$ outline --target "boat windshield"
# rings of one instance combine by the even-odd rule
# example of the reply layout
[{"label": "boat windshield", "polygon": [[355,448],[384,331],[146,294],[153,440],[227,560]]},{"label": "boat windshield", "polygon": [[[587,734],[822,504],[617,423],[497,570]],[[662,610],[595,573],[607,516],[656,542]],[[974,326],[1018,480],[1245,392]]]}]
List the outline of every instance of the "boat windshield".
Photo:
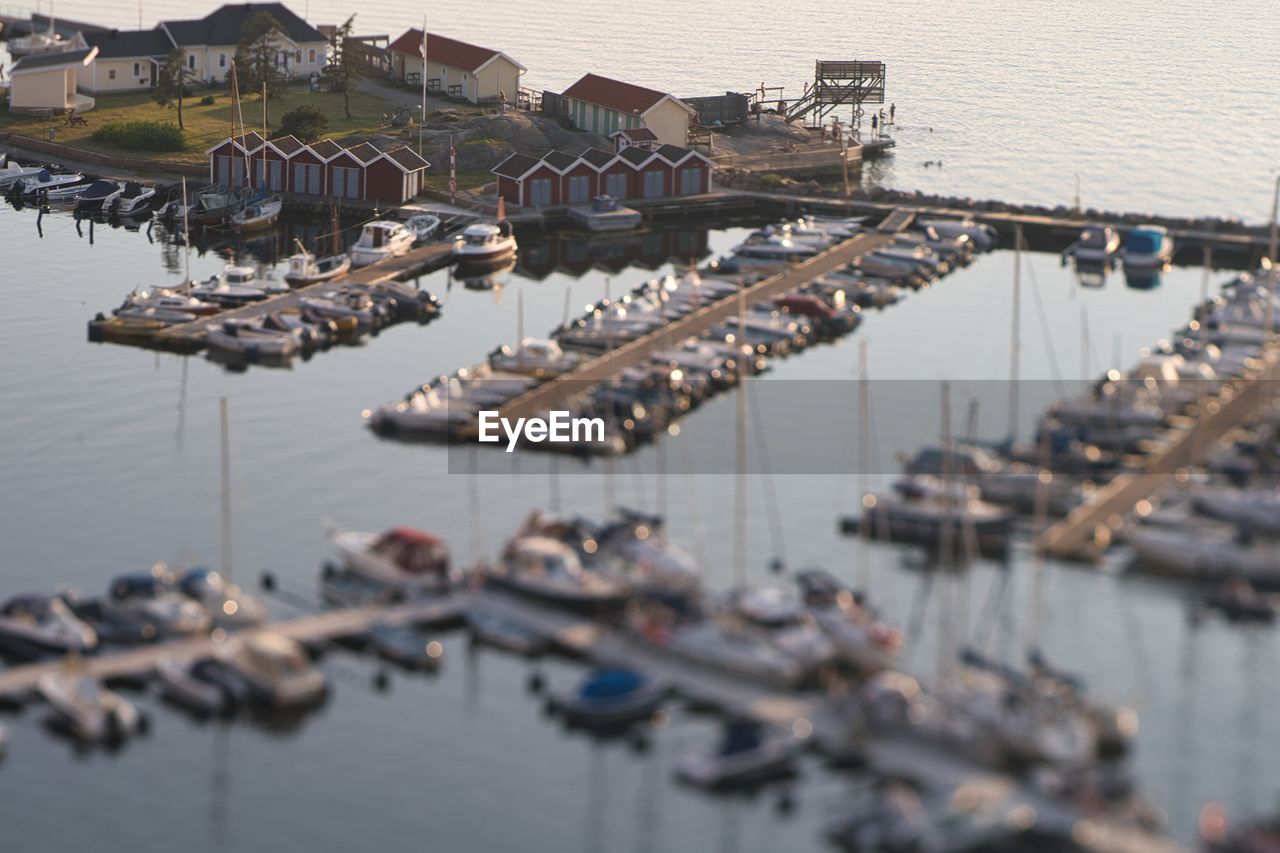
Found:
[{"label": "boat windshield", "polygon": [[471,233],[465,236],[465,242],[469,245],[478,246],[482,246],[492,242],[494,235],[487,232]]}]

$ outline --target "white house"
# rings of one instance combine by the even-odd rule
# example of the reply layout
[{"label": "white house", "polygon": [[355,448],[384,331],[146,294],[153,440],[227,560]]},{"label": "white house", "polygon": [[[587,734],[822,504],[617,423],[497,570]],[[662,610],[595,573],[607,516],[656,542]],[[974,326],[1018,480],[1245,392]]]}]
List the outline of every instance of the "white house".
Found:
[{"label": "white house", "polygon": [[633,128],[647,128],[659,144],[687,146],[690,120],[697,113],[694,109],[673,96],[663,92],[588,73],[563,92],[570,120],[580,129],[606,135]]},{"label": "white house", "polygon": [[26,55],[20,58],[10,70],[9,110],[16,112],[48,110],[84,112],[94,107],[95,99],[76,92],[78,72],[92,63],[97,55],[97,48],[91,47],[86,49]]},{"label": "white house", "polygon": [[[429,91],[449,96],[464,98],[474,103],[495,100],[504,95],[510,104],[515,104],[521,76],[527,69],[513,58],[499,50],[475,45],[427,32],[425,72]],[[393,72],[403,80],[420,86],[424,67],[422,53],[424,32],[420,29],[409,29],[387,47],[387,54]]]}]

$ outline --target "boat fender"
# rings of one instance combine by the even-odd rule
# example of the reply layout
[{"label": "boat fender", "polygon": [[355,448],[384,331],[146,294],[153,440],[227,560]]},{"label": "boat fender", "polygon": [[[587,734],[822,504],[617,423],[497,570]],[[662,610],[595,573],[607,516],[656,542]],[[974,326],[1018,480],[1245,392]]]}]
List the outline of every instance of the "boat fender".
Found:
[{"label": "boat fender", "polygon": [[391,680],[389,672],[384,668],[380,667],[375,673],[373,677],[373,685],[376,690],[380,692],[386,692],[390,689]]},{"label": "boat fender", "polygon": [[138,724],[138,733],[145,735],[149,733],[151,728],[151,722],[150,715],[144,711],[139,711]]},{"label": "boat fender", "polygon": [[543,675],[540,671],[535,670],[530,673],[527,680],[527,688],[529,692],[536,695],[541,693],[545,686],[545,679]]},{"label": "boat fender", "polygon": [[262,589],[270,592],[275,590],[277,585],[275,576],[272,572],[264,570],[260,575],[260,585]]}]

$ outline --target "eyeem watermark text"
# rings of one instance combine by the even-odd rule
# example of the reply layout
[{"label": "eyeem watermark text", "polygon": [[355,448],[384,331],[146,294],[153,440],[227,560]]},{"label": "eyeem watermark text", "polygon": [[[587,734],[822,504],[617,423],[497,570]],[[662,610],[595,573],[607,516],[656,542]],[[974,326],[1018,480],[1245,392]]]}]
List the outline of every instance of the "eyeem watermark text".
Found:
[{"label": "eyeem watermark text", "polygon": [[604,441],[604,422],[602,418],[575,417],[571,412],[554,410],[548,413],[548,418],[519,418],[513,423],[495,410],[480,410],[479,415],[479,442],[499,443],[504,432],[507,443],[506,452],[512,453],[522,439],[535,444],[544,442],[574,444]]}]

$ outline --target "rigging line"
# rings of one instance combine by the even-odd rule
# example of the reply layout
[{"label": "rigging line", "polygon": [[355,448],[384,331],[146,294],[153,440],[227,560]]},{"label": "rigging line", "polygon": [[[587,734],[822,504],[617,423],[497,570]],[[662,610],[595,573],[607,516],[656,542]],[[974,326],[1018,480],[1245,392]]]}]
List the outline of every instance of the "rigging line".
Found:
[{"label": "rigging line", "polygon": [[1005,570],[996,572],[989,583],[982,607],[977,618],[972,638],[973,645],[985,654],[990,654],[990,642],[994,634],[994,627],[1007,595],[1011,573],[1006,566]]},{"label": "rigging line", "polygon": [[692,467],[689,450],[690,439],[686,436],[684,440],[679,442],[681,457],[681,468],[685,482],[685,492],[689,509],[690,519],[696,532],[695,545],[697,552],[695,556],[699,565],[704,573],[708,565],[708,544],[706,527],[703,520],[695,480],[691,474]]},{"label": "rigging line", "polygon": [[763,422],[756,394],[750,394],[747,399],[750,408],[753,426],[751,439],[755,442],[763,477],[763,489],[770,532],[776,557],[785,562],[785,549],[780,511]]},{"label": "rigging line", "polygon": [[934,578],[939,573],[934,571],[926,571],[921,574],[919,583],[911,604],[911,612],[908,619],[906,633],[904,637],[905,652],[903,656],[903,668],[908,670],[917,649],[920,645],[919,640],[922,632]]},{"label": "rigging line", "polygon": [[1027,263],[1027,270],[1032,286],[1032,292],[1037,309],[1037,313],[1045,343],[1052,378],[1059,398],[1066,396],[1058,363],[1050,327],[1038,284],[1034,271],[1034,267],[1028,258]]}]

